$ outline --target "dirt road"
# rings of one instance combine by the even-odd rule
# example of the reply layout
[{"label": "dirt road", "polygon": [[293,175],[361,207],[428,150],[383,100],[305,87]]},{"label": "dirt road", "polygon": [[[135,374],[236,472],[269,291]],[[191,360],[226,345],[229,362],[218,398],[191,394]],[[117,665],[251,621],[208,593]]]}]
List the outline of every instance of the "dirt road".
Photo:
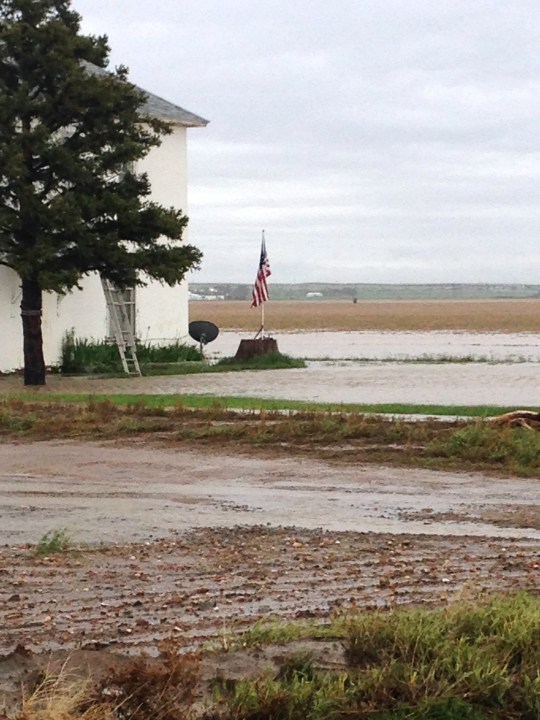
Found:
[{"label": "dirt road", "polygon": [[[0,652],[7,653],[19,644],[37,652],[59,648],[108,648],[118,652],[153,651],[161,638],[172,636],[189,647],[204,639],[273,615],[283,618],[322,617],[339,608],[415,602],[440,604],[463,593],[518,588],[540,591],[540,545],[537,480],[506,480],[436,472],[356,466],[339,467],[318,460],[188,452],[140,443],[132,446],[48,442],[31,444],[5,444],[0,447],[0,596]],[[37,558],[32,547],[45,532],[67,527],[79,551]]]}]

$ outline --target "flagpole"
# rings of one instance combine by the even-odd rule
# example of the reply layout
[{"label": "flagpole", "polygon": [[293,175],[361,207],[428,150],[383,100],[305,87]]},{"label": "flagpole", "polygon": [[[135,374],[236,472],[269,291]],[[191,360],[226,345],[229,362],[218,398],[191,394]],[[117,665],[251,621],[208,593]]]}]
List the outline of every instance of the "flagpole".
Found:
[{"label": "flagpole", "polygon": [[267,277],[271,275],[268,259],[266,252],[265,237],[265,231],[262,229],[262,237],[260,259],[252,297],[253,299],[251,307],[261,306],[261,326],[254,339],[256,339],[264,333],[265,313],[264,304],[268,299]]},{"label": "flagpole", "polygon": [[[264,310],[265,302],[261,302],[261,328],[259,332],[259,333],[263,338],[264,336]],[[263,228],[262,233],[262,244],[265,245],[265,231]]]}]

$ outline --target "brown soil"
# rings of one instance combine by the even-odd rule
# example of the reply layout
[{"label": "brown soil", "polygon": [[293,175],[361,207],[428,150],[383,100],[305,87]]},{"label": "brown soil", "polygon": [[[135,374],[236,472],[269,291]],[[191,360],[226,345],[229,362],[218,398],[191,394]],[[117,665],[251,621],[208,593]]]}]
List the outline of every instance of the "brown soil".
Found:
[{"label": "brown soil", "polygon": [[[372,330],[408,331],[457,330],[505,332],[540,332],[540,299],[512,300],[426,301],[360,301],[355,304],[349,301],[328,301],[306,302],[271,301],[265,304],[265,325],[276,330],[336,330],[349,331]],[[260,313],[249,309],[249,304],[245,302],[230,301],[196,302],[190,303],[190,320],[210,320],[223,329],[236,329],[256,332],[260,325]]]},{"label": "brown soil", "polygon": [[439,604],[457,597],[467,588],[479,592],[507,589],[540,590],[538,540],[490,539],[471,537],[403,536],[369,533],[339,533],[297,528],[252,528],[204,529],[143,544],[123,545],[38,558],[26,549],[7,549],[0,554],[3,600],[0,616],[4,629],[1,650],[5,654],[20,644],[34,652],[64,649],[113,649],[118,653],[156,652],[159,641],[172,636],[188,649],[200,646],[202,640],[273,617],[282,619],[327,617],[334,610],[355,607],[384,607],[407,603]]}]

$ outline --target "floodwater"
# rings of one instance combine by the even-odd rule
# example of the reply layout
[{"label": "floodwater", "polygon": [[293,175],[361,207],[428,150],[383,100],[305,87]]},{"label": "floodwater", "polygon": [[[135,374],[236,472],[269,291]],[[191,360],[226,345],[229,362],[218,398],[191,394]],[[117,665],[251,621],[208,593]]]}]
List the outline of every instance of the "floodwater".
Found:
[{"label": "floodwater", "polygon": [[[538,497],[537,480],[488,478],[478,474],[464,474],[372,466],[337,467],[330,463],[313,459],[252,457],[248,455],[230,455],[201,448],[199,452],[148,446],[119,447],[111,443],[45,442],[28,445],[0,445],[0,544],[34,543],[51,528],[69,527],[78,542],[131,542],[196,527],[289,526],[336,531],[523,537],[540,539],[540,531],[530,528],[503,527],[484,521],[492,510],[512,514],[516,508],[536,505]],[[450,513],[453,521],[436,520]],[[431,514],[424,520],[421,516],[428,506]]]},{"label": "floodwater", "polygon": [[[293,357],[309,359],[307,370],[266,371],[263,376],[255,372],[234,373],[184,378],[184,392],[245,396],[336,403],[384,403],[462,405],[488,405],[514,407],[540,406],[540,336],[533,333],[481,333],[438,331],[428,332],[319,332],[276,333],[279,350]],[[207,348],[207,357],[211,360],[234,355],[240,341],[247,334],[227,331],[221,333],[214,343]],[[166,382],[158,392],[168,392]]]},{"label": "floodwater", "polygon": [[[515,408],[540,406],[540,336],[530,333],[415,332],[322,332],[284,332],[275,335],[280,351],[293,357],[310,358],[305,369],[232,372],[192,375],[115,378],[104,379],[87,376],[76,378],[49,376],[46,391],[97,393],[169,394],[199,394],[332,403],[392,403],[461,406],[466,405],[486,405]],[[234,355],[245,333],[225,331],[205,350],[210,363],[221,357]],[[6,391],[20,389],[20,377],[0,377],[0,390]]]},{"label": "floodwater", "polygon": [[[280,352],[294,357],[318,360],[341,360],[345,361],[374,360],[388,361],[468,359],[479,362],[540,362],[540,335],[533,333],[481,333],[446,331],[414,332],[373,331],[353,332],[337,332],[329,331],[307,332],[298,331],[270,333],[277,341]],[[223,331],[213,343],[207,347],[208,358],[219,358],[234,355],[242,338],[250,337],[246,333]]]}]

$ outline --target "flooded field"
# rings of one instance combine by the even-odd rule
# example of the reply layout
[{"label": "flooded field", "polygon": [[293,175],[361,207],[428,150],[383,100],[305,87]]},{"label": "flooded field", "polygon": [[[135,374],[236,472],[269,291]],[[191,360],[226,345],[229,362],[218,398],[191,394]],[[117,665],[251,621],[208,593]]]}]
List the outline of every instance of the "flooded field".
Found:
[{"label": "flooded field", "polygon": [[[535,344],[536,336],[452,333],[319,333],[283,333],[277,336],[279,351],[295,356],[311,358],[305,369],[253,371],[167,376],[105,378],[89,376],[77,377],[49,376],[43,392],[166,394],[197,394],[338,403],[397,403],[439,405],[487,405],[519,408],[540,406],[540,347]],[[210,361],[234,354],[244,333],[225,332],[206,350]],[[0,392],[22,390],[21,378],[12,376],[0,378]],[[477,353],[478,361],[471,361],[472,352]],[[459,363],[460,356],[468,361]]]},{"label": "flooded field", "polygon": [[[540,333],[507,333],[452,331],[408,332],[388,331],[307,331],[291,332],[281,331],[271,334],[276,338],[280,351],[293,357],[314,360],[352,361],[375,360],[385,361],[390,360],[402,361],[415,360],[435,361],[464,360],[479,362],[540,362]],[[245,332],[231,331],[222,331],[216,340],[206,348],[208,357],[216,359],[234,355],[242,338],[253,337]]]}]

